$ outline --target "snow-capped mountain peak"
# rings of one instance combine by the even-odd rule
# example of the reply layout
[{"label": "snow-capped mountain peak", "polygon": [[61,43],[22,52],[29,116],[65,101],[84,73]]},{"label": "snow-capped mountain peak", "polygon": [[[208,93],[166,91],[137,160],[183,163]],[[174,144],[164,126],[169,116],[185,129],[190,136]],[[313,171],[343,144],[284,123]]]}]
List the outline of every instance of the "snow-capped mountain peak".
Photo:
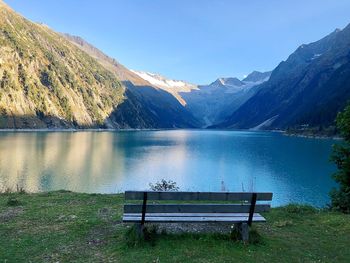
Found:
[{"label": "snow-capped mountain peak", "polygon": [[255,94],[253,87],[267,80],[270,76],[271,72],[263,73],[256,71],[250,74],[242,81],[237,78],[231,77],[225,77],[219,78],[210,84],[208,85],[196,85],[180,80],[173,80],[154,73],[133,70],[131,71],[140,77],[145,80],[153,86],[172,94],[182,105],[198,118],[204,127],[206,127],[224,120],[232,111],[236,109]]}]

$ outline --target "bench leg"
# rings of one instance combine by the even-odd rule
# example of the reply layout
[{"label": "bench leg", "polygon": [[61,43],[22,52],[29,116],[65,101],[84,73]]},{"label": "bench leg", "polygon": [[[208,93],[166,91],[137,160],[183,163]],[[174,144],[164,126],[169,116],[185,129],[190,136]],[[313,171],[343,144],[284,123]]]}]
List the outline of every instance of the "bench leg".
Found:
[{"label": "bench leg", "polygon": [[249,227],[247,223],[240,223],[236,225],[238,226],[237,227],[239,234],[240,232],[240,237],[242,241],[246,243],[247,242],[249,241]]}]

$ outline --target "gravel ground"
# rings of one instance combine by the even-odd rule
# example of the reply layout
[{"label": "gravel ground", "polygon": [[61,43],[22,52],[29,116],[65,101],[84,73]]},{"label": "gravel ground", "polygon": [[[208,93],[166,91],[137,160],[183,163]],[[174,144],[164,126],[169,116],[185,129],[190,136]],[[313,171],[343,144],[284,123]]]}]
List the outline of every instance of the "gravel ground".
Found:
[{"label": "gravel ground", "polygon": [[157,231],[160,232],[164,231],[167,233],[220,233],[224,234],[226,233],[230,233],[231,229],[233,228],[233,224],[227,223],[165,223],[161,224],[151,224],[157,227]]}]

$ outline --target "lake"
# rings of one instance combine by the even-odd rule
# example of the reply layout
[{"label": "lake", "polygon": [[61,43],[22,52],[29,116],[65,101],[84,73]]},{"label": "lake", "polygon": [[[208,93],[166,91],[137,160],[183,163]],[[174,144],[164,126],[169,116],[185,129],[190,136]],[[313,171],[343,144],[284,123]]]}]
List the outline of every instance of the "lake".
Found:
[{"label": "lake", "polygon": [[80,192],[95,193],[114,193],[126,190],[138,190],[149,189],[149,183],[154,183],[162,178],[175,181],[182,191],[270,191],[274,193],[273,205],[277,206],[292,202],[307,203],[319,206],[323,206],[329,202],[328,192],[335,185],[331,177],[336,168],[328,161],[333,145],[336,141],[329,139],[315,139],[285,136],[280,133],[268,132],[199,130],[169,130],[165,131],[93,131],[71,132],[0,132],[0,188],[14,188],[18,185],[31,192],[47,191],[63,189]]}]

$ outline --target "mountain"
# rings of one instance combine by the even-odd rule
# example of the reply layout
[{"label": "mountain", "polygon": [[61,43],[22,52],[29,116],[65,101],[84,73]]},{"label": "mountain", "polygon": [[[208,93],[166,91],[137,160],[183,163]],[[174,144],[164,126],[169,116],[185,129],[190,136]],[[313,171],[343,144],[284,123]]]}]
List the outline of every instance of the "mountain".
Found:
[{"label": "mountain", "polygon": [[136,74],[153,85],[173,95],[199,122],[201,127],[207,127],[224,120],[227,117],[237,108],[252,96],[255,94],[254,86],[260,84],[268,79],[270,73],[260,73],[262,77],[259,80],[257,76],[255,81],[241,81],[237,78],[220,78],[208,85],[196,85],[183,81],[169,79],[158,74],[139,71],[132,71]]},{"label": "mountain", "polygon": [[58,34],[45,25],[30,22],[15,12],[0,0],[0,128],[185,128],[211,127],[220,128],[281,129],[310,126],[319,127],[332,125],[337,113],[343,109],[350,97],[350,25],[342,30],[338,29],[322,39],[313,43],[301,45],[286,61],[282,61],[272,72],[262,72],[254,71],[242,80],[232,77],[219,78],[209,85],[195,85],[185,81],[173,80],[154,73],[130,70],[80,37],[67,34]]},{"label": "mountain", "polygon": [[146,86],[151,84],[142,78],[135,74],[124,66],[114,59],[105,54],[97,48],[92,45],[82,38],[81,37],[72,35],[66,33],[61,35],[74,44],[79,48],[88,54],[95,59],[102,65],[107,69],[113,73],[121,81],[131,81],[135,85],[139,85]]},{"label": "mountain", "polygon": [[248,82],[252,82],[267,81],[269,78],[272,72],[273,71],[265,72],[254,71],[251,73],[245,78],[241,81]]},{"label": "mountain", "polygon": [[220,78],[216,80],[216,81],[211,84],[213,86],[217,86],[222,87],[220,86],[231,87],[240,87],[244,85],[244,83],[237,78],[229,77],[227,78]]},{"label": "mountain", "polygon": [[272,73],[268,81],[258,86],[256,94],[239,107],[236,111],[217,127],[234,128],[285,129],[289,127],[312,126],[328,126],[332,125],[338,112],[343,109],[350,97],[350,25],[342,30],[338,29],[322,39],[313,43],[301,45],[294,53],[289,56],[287,60],[280,63]]},{"label": "mountain", "polygon": [[[104,127],[106,121],[115,110],[127,100],[122,83],[92,58],[73,45],[60,35],[52,31],[46,26],[33,23],[20,16],[1,1],[0,6],[0,69],[0,128],[48,128],[91,127]],[[125,123],[121,126],[117,125],[113,127],[130,127],[129,123]],[[127,112],[137,113],[131,108],[126,108]]]},{"label": "mountain", "polygon": [[236,78],[220,78],[208,85],[201,85],[189,92],[180,92],[180,94],[186,102],[186,106],[202,123],[202,127],[208,127],[221,122],[236,110],[236,109],[256,93],[255,86],[261,84],[265,79],[254,82],[241,81]]},{"label": "mountain", "polygon": [[[177,100],[167,93],[152,87],[148,87],[149,83],[139,77],[80,38],[56,33],[47,26],[30,22],[15,12],[0,0],[0,128],[136,128],[157,128],[194,127],[195,120]],[[152,93],[153,97],[149,96],[145,99],[143,93]],[[142,93],[140,88],[136,91],[136,85],[142,86]]]},{"label": "mountain", "polygon": [[177,85],[181,90],[185,90],[184,83],[186,82],[166,80],[169,81],[163,85],[159,85],[163,82],[159,78],[156,82],[155,76],[148,75],[145,73],[134,71],[128,69],[113,58],[111,58],[95,47],[80,37],[67,34],[63,34],[68,40],[95,59],[106,69],[115,75],[118,79],[122,81],[123,85],[127,90],[127,94],[138,102],[139,108],[142,107],[148,117],[152,117],[152,128],[194,128],[199,127],[200,123],[183,105],[180,97],[171,89]]}]

